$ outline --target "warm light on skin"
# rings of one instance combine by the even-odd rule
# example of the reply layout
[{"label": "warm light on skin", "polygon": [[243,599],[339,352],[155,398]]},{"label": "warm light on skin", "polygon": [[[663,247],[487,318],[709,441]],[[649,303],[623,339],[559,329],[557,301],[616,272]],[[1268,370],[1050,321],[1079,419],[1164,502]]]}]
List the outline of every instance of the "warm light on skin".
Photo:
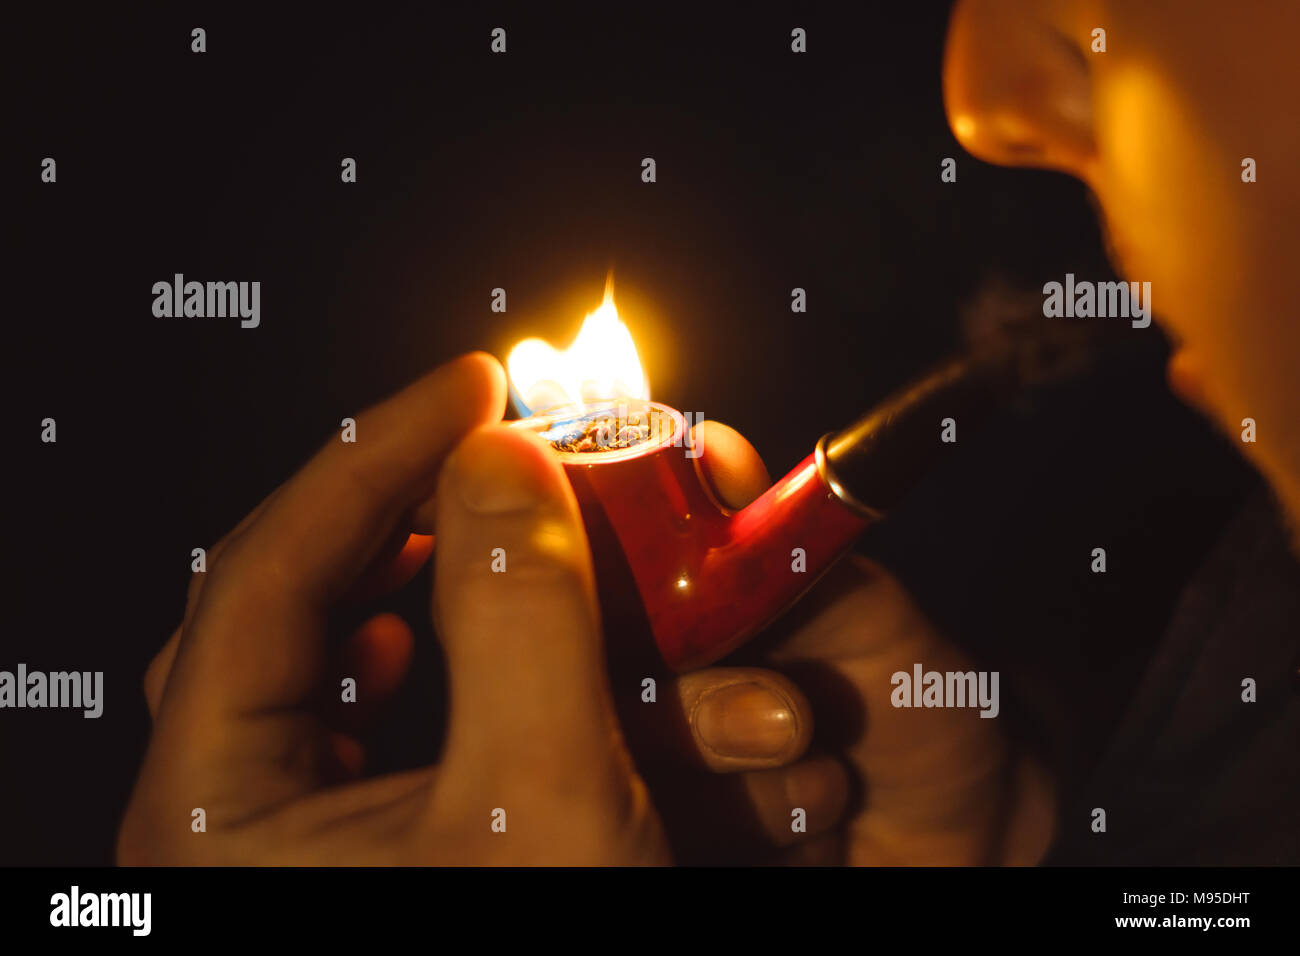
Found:
[{"label": "warm light on skin", "polygon": [[973,136],[975,129],[975,124],[972,118],[966,115],[954,116],[952,122],[952,126],[955,133],[960,139],[965,139]]},{"label": "warm light on skin", "polygon": [[534,412],[557,405],[578,404],[619,398],[649,399],[649,387],[631,334],[620,318],[614,302],[612,278],[607,284],[603,301],[595,311],[587,315],[577,337],[569,348],[560,351],[539,338],[529,338],[517,344],[507,358],[507,369],[512,384],[529,411]]},{"label": "warm light on skin", "polygon": [[[1076,176],[1090,187],[1103,209],[1116,266],[1128,280],[1150,282],[1156,320],[1171,334],[1180,353],[1169,374],[1173,385],[1210,415],[1242,452],[1260,466],[1295,521],[1300,522],[1300,393],[1293,368],[1300,353],[1300,324],[1294,320],[1294,264],[1300,257],[1300,192],[1291,173],[1300,166],[1300,125],[1294,121],[1294,91],[1300,88],[1300,65],[1292,46],[1300,27],[1300,6],[1290,0],[1261,0],[1226,8],[1213,0],[1120,3],[1101,0],[961,0],[952,14],[944,68],[945,103],[954,133],[965,149],[992,163],[1055,169]],[[1101,25],[1108,31],[1106,52],[1092,50],[1092,30]],[[1258,440],[1241,442],[1242,419],[1259,422]],[[1242,181],[1244,158],[1258,162],[1256,182]]]}]

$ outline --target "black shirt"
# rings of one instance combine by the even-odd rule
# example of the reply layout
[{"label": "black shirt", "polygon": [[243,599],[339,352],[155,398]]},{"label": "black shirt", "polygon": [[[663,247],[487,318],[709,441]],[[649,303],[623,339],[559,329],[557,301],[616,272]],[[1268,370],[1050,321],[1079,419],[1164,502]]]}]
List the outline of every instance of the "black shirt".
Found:
[{"label": "black shirt", "polygon": [[[1058,841],[1047,862],[1059,864],[1174,865],[1260,865],[1300,863],[1300,591],[1300,566],[1290,549],[1280,514],[1269,496],[1260,493],[1234,517],[1181,596],[1169,628],[1148,663],[1126,712],[1086,783],[1063,799]],[[1093,832],[1093,808],[1106,810],[1106,832]],[[1254,702],[1243,700],[1247,678],[1254,680]]]}]

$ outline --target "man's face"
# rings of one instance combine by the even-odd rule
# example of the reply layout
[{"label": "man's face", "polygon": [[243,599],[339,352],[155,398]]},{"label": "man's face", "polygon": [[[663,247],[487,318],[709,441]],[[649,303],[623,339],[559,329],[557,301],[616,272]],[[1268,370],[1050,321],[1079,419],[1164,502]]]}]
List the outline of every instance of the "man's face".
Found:
[{"label": "man's face", "polygon": [[[952,15],[944,68],[945,102],[952,131],[971,153],[994,163],[1055,168],[1084,180],[1100,201],[1116,267],[1130,280],[1151,282],[1152,305],[1178,350],[1170,364],[1171,385],[1212,416],[1232,439],[1240,441],[1243,418],[1255,419],[1257,442],[1242,445],[1276,487],[1293,518],[1300,515],[1300,340],[1295,291],[1300,257],[1300,52],[1300,5],[1293,0],[1262,0],[1233,4],[1211,0],[960,0]],[[1257,182],[1243,182],[1243,160],[1255,160]],[[1105,30],[1105,52],[1094,52],[1096,29]]]}]

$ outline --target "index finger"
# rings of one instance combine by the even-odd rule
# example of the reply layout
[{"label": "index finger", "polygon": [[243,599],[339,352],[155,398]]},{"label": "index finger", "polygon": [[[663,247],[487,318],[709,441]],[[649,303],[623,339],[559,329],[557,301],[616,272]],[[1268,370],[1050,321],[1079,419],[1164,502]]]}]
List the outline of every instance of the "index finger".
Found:
[{"label": "index finger", "polygon": [[239,554],[228,556],[227,564],[243,562],[248,571],[274,574],[287,589],[286,600],[324,606],[365,567],[396,528],[399,518],[434,491],[439,465],[459,439],[475,427],[502,418],[506,394],[504,372],[494,357],[477,351],[446,364],[356,418],[356,442],[332,441],[300,470],[235,546]]},{"label": "index finger", "polygon": [[[475,427],[502,417],[506,394],[504,373],[498,361],[484,353],[472,353],[444,365],[356,418],[356,442],[331,441],[279,490],[257,519],[228,548],[204,588],[193,624],[181,642],[173,679],[193,687],[182,675],[188,669],[207,686],[226,685],[222,696],[252,707],[287,703],[310,692],[309,684],[322,659],[320,643],[326,611],[369,565],[407,512],[434,491],[441,462],[462,436]],[[190,648],[207,645],[201,654]]]}]

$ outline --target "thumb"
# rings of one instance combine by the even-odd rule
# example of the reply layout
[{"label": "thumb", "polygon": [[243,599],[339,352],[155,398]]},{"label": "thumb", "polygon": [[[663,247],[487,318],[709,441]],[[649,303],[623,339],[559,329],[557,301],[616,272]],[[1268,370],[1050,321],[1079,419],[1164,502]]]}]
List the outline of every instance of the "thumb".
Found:
[{"label": "thumb", "polygon": [[763,494],[773,483],[757,450],[736,430],[717,421],[705,420],[693,427],[693,444],[700,452],[698,464],[710,486],[722,503],[733,509],[741,509]]},{"label": "thumb", "polygon": [[451,698],[449,728],[444,760],[448,777],[512,775],[532,769],[556,779],[591,778],[615,771],[619,736],[609,697],[591,560],[577,504],[560,464],[543,440],[530,433],[499,424],[473,430],[459,445],[443,471],[437,495],[434,616],[446,653]]}]

